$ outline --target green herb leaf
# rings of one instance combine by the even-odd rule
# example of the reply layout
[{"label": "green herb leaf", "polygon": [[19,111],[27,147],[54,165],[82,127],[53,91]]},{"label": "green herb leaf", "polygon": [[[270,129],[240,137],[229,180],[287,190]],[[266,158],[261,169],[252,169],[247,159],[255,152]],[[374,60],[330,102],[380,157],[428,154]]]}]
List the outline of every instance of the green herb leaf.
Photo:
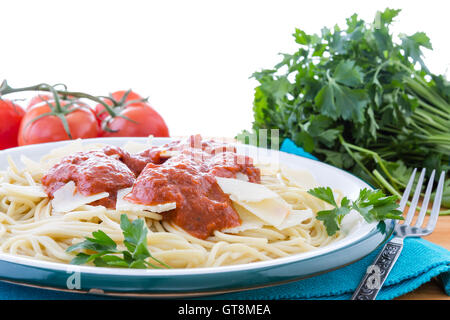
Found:
[{"label": "green herb leaf", "polygon": [[326,85],[320,90],[315,99],[315,103],[319,108],[323,114],[333,119],[337,120],[339,117],[345,120],[351,120],[357,123],[360,123],[364,121],[364,115],[365,109],[369,101],[367,95],[364,90],[355,89],[351,89],[345,86],[340,85],[333,81],[327,85]]},{"label": "green herb leaf", "polygon": [[82,249],[90,250],[95,251],[116,251],[116,243],[107,235],[103,231],[99,230],[92,233],[93,238],[86,237],[86,240],[80,243],[71,246],[65,251],[70,252],[75,250]]},{"label": "green herb leaf", "polygon": [[428,69],[425,64],[422,58],[423,54],[421,48],[422,47],[427,48],[431,50],[432,46],[430,40],[426,34],[422,32],[417,32],[411,36],[401,35],[400,36],[405,52],[406,55],[412,58],[414,62],[419,62],[422,68],[428,72]]},{"label": "green herb leaf", "polygon": [[[85,252],[79,252],[70,263],[79,265],[93,262],[95,266],[100,267],[142,268],[149,266],[155,268],[162,268],[160,267],[171,268],[168,265],[152,256],[147,246],[147,235],[148,231],[143,219],[136,219],[132,223],[124,213],[120,218],[120,224],[124,237],[124,244],[127,250],[123,251],[119,251],[116,244],[107,234],[100,230],[92,232],[92,237],[86,237],[84,241],[69,247],[66,251],[71,252],[81,250]],[[155,261],[157,265],[148,262],[147,259]]]},{"label": "green herb leaf", "polygon": [[349,60],[342,60],[337,66],[334,73],[334,79],[338,82],[345,85],[353,87],[360,86],[363,82],[363,75],[360,67],[355,66],[355,61]]},{"label": "green herb leaf", "polygon": [[380,190],[376,190],[364,189],[360,190],[359,196],[356,200],[352,201],[345,197],[341,200],[340,205],[337,205],[332,191],[330,187],[318,187],[308,191],[308,193],[334,206],[336,208],[329,210],[325,210],[317,212],[317,219],[323,221],[325,227],[329,236],[334,235],[340,228],[343,217],[348,214],[351,210],[356,210],[367,222],[382,221],[386,219],[402,219],[402,212],[398,210],[397,197],[395,196],[387,196]]},{"label": "green herb leaf", "polygon": [[335,210],[327,210],[318,212],[316,218],[319,220],[323,221],[324,224],[326,228],[327,234],[330,236],[334,235],[340,228],[340,226],[338,220],[338,215],[336,211],[338,209],[333,209]]},{"label": "green herb leaf", "polygon": [[307,192],[310,194],[336,207],[337,207],[337,205],[335,201],[333,192],[331,188],[329,187],[316,187],[318,188],[311,189]]}]

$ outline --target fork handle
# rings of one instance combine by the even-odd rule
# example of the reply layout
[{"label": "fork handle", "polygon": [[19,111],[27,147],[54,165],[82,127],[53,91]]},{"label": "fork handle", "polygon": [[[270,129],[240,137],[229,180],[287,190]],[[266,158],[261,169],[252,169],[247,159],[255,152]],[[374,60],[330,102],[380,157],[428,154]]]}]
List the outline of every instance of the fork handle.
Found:
[{"label": "fork handle", "polygon": [[386,279],[399,256],[403,247],[403,238],[395,237],[385,245],[372,264],[367,269],[367,271],[352,297],[351,300],[375,300],[376,297]]}]

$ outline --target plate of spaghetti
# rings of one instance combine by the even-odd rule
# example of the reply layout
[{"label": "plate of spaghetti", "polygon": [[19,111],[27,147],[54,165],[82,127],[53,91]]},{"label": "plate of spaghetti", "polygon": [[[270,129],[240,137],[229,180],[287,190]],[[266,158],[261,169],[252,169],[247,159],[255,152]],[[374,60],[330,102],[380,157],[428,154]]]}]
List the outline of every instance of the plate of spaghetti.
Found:
[{"label": "plate of spaghetti", "polygon": [[65,291],[123,296],[188,297],[218,294],[273,285],[301,279],[339,268],[364,257],[384,242],[392,232],[392,223],[385,223],[383,231],[377,222],[368,222],[355,212],[350,212],[340,221],[340,229],[331,234],[317,214],[333,208],[309,190],[327,187],[336,204],[356,198],[362,189],[372,189],[368,184],[351,174],[320,162],[277,151],[193,135],[185,138],[101,138],[50,143],[14,148],[0,152],[0,279],[15,283]]}]

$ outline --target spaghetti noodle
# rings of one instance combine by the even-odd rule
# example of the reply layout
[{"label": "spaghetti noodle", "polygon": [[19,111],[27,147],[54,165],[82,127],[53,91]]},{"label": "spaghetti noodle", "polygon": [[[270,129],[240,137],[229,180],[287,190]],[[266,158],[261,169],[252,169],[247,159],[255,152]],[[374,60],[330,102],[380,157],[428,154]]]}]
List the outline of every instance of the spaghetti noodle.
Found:
[{"label": "spaghetti noodle", "polygon": [[[12,159],[8,159],[9,167],[0,172],[0,252],[42,260],[64,263],[68,263],[73,259],[74,255],[65,251],[68,247],[83,240],[97,230],[101,230],[111,237],[120,247],[124,247],[122,231],[120,227],[120,215],[126,213],[129,219],[144,219],[148,228],[148,247],[153,256],[174,268],[188,268],[211,267],[248,263],[269,260],[309,251],[325,246],[344,236],[339,232],[333,236],[328,236],[323,223],[315,218],[315,213],[328,208],[327,204],[307,193],[307,188],[292,181],[288,172],[278,166],[266,165],[256,165],[261,171],[260,184],[275,193],[289,206],[290,210],[299,212],[310,210],[312,214],[297,224],[283,228],[263,223],[257,227],[237,229],[235,231],[215,230],[212,235],[204,239],[195,236],[169,220],[164,219],[164,212],[160,213],[143,210],[129,210],[110,208],[100,205],[84,204],[69,212],[56,212],[52,206],[52,200],[48,195],[43,194],[41,180],[47,171],[64,157],[75,152],[100,149],[105,145],[94,145],[84,146],[78,140],[67,147],[54,150],[37,162],[22,156],[24,168],[20,169]],[[238,212],[243,214],[249,211],[234,200],[233,205]],[[145,148],[145,146],[129,145],[128,149]]]}]

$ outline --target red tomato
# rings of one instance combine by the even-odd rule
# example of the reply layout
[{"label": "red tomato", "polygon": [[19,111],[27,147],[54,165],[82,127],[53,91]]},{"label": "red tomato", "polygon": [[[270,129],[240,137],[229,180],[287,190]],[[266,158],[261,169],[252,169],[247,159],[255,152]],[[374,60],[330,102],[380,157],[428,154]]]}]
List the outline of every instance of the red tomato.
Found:
[{"label": "red tomato", "polygon": [[[143,100],[143,98],[135,92],[131,91],[120,90],[115,92],[109,95],[115,100],[115,101],[124,103],[130,101]],[[97,104],[96,108],[95,106],[95,111],[99,120],[99,122],[101,122],[108,117],[109,113],[105,110],[105,107],[101,104]],[[113,103],[111,100],[107,99],[103,99],[106,104],[112,107],[113,107]],[[133,105],[140,104],[140,102],[136,103],[133,103]],[[125,94],[126,96],[124,100],[124,98]]]},{"label": "red tomato", "polygon": [[26,106],[26,110],[30,109],[33,105],[40,103],[44,101],[53,100],[53,96],[48,94],[39,94],[35,96],[30,100],[30,101],[27,107]]},{"label": "red tomato", "polygon": [[17,137],[21,121],[25,113],[21,107],[9,100],[4,100],[0,99],[0,149],[4,149],[18,146]]},{"label": "red tomato", "polygon": [[82,104],[67,105],[72,102],[61,100],[60,104],[62,108],[69,111],[75,108],[80,108],[65,114],[59,113],[59,116],[55,115],[47,115],[34,121],[32,121],[38,117],[50,112],[55,112],[55,101],[47,101],[39,103],[31,107],[26,113],[22,121],[19,132],[18,139],[19,145],[24,145],[48,142],[66,140],[71,139],[64,128],[63,123],[60,117],[64,117],[67,122],[72,139],[83,138],[93,138],[98,136],[99,132],[99,127],[95,115],[89,108]]},{"label": "red tomato", "polygon": [[[32,98],[28,104],[27,108],[26,109],[28,110],[30,108],[34,105],[45,101],[54,101],[54,97],[53,94],[46,94],[40,93]],[[69,99],[77,99],[71,96],[66,97]],[[78,104],[87,106],[86,104],[79,102],[78,103]],[[61,97],[60,95],[60,99],[63,99],[62,95]]]},{"label": "red tomato", "polygon": [[[169,137],[169,130],[163,118],[147,103],[143,101],[131,102],[137,100],[143,100],[141,96],[131,91],[117,91],[111,94],[112,98],[121,104],[113,108],[113,104],[109,99],[104,99],[105,103],[112,107],[112,109],[118,114],[111,119],[109,114],[103,105],[99,104],[95,108],[97,116],[100,122],[108,121],[108,127],[115,132],[102,131],[101,135],[105,137],[145,137],[151,135],[158,137]],[[124,119],[125,117],[131,120]]]}]

